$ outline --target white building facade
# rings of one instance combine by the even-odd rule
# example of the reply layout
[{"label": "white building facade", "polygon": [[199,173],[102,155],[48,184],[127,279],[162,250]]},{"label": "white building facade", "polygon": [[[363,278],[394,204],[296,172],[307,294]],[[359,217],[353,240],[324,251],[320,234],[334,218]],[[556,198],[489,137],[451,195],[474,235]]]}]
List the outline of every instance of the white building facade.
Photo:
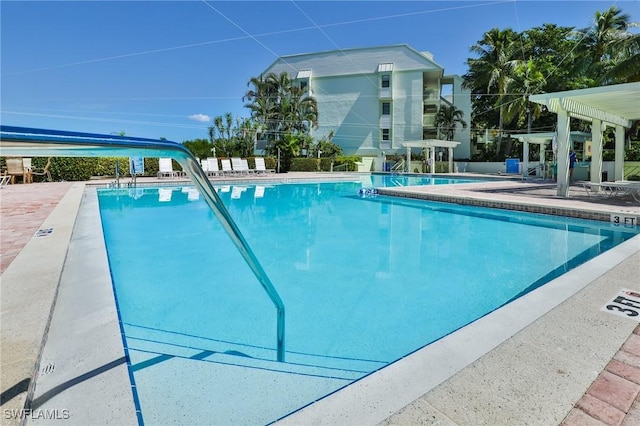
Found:
[{"label": "white building facade", "polygon": [[431,53],[418,51],[406,45],[385,46],[338,50],[282,56],[265,70],[263,74],[287,72],[293,80],[308,90],[318,103],[319,127],[312,132],[315,139],[319,139],[334,131],[333,142],[340,146],[346,155],[359,155],[365,157],[383,157],[390,154],[405,154],[403,143],[417,140],[438,139],[440,135],[435,125],[435,116],[441,105],[453,105],[464,113],[468,128],[457,127],[454,140],[460,143],[454,152],[454,158],[459,159],[470,158],[470,133],[471,101],[470,92],[462,87],[462,78],[454,75],[446,76],[443,68],[434,61]]}]

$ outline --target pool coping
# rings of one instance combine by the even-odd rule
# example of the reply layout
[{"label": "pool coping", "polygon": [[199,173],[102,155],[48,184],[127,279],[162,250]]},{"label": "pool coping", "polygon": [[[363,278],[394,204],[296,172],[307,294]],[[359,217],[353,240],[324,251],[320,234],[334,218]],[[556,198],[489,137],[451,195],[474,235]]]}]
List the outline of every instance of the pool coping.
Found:
[{"label": "pool coping", "polygon": [[[456,371],[460,372],[459,366],[452,366],[453,362],[450,362],[452,357],[450,350],[451,345],[458,347],[461,343],[455,341],[453,335],[436,343],[424,349],[430,349],[426,352],[438,352],[445,357],[444,368],[445,373],[440,378],[440,374],[429,379],[428,386],[423,382],[416,387],[412,385],[410,380],[405,382],[399,383],[393,379],[393,375],[401,373],[408,374],[408,379],[417,376],[412,373],[424,371],[424,367],[420,368],[421,362],[416,362],[416,357],[433,356],[435,354],[422,353],[416,352],[406,357],[402,360],[387,367],[353,384],[348,387],[329,396],[307,407],[292,414],[281,420],[282,423],[306,423],[311,422],[330,423],[325,406],[330,404],[332,410],[337,409],[336,414],[343,413],[339,417],[333,416],[334,422],[343,423],[350,420],[362,423],[378,422],[382,421],[404,406],[416,400],[424,393],[438,384],[446,382],[446,377],[450,377]],[[570,298],[582,289],[586,288],[592,283],[598,280],[600,276],[607,273],[612,268],[611,262],[618,266],[626,259],[633,257],[637,257],[640,250],[640,240],[638,236],[633,239],[623,244],[623,247],[618,247],[592,260],[570,272],[572,277],[574,276],[585,280],[585,284],[575,291],[565,297]],[[73,386],[65,390],[66,400],[71,401],[77,401],[70,392],[77,392],[80,397],[83,394],[89,393],[93,394],[97,398],[104,394],[104,383],[98,383],[92,379],[86,381],[84,386]],[[475,342],[474,345],[481,347],[485,347],[487,338],[483,337],[477,342],[479,334],[474,334],[469,331],[462,334],[459,330],[460,336],[464,336],[468,333],[471,334],[468,338]],[[58,404],[60,400],[53,397],[49,402],[39,407],[42,409],[65,409]],[[622,342],[631,334],[633,327],[627,325],[621,327],[618,333]],[[480,355],[469,355],[461,354],[453,358],[459,358],[468,365]],[[82,422],[76,424],[83,424],[84,420],[91,417],[94,408],[93,404],[86,404],[89,406],[81,407],[87,410],[88,417],[84,417]],[[512,331],[498,330],[493,330],[490,334],[497,333],[501,336],[498,340],[504,342],[504,333],[508,334]],[[468,330],[475,330],[483,324],[488,322],[483,318],[472,325]],[[374,412],[374,418],[370,416],[359,417],[361,410],[365,413],[372,412],[372,404],[378,408]],[[86,372],[87,365],[77,366],[79,377]],[[131,423],[137,423],[135,416],[135,406],[133,416],[129,410]],[[320,411],[321,419],[314,419],[314,411]],[[76,413],[73,417],[80,413],[80,407],[76,407],[72,410]],[[580,272],[583,266],[590,264],[584,273]],[[130,384],[127,379],[125,386],[130,393]],[[109,401],[109,406],[113,407],[117,401]],[[243,184],[254,184],[257,182],[249,181],[244,181]],[[39,387],[43,378],[39,376],[38,381]],[[49,375],[47,380],[55,378],[55,375]],[[565,411],[568,413],[572,406],[568,406]],[[543,314],[554,308],[546,308]],[[386,382],[387,388],[379,387]],[[120,348],[123,352],[125,350],[120,342]],[[229,184],[240,183],[240,181],[233,181]],[[65,203],[61,202],[59,206],[61,209]],[[70,348],[67,345],[65,349],[68,353]],[[110,419],[102,417],[102,420],[108,421]],[[93,266],[92,262],[85,262],[89,265]],[[86,268],[88,273],[91,273],[90,268]],[[489,353],[486,349],[481,353]],[[535,291],[531,296],[538,295]],[[57,313],[58,308],[54,312],[54,317]],[[65,283],[61,280],[60,284],[61,286]],[[51,340],[46,343],[48,345],[53,341]],[[98,237],[102,241],[101,233]],[[45,363],[49,361],[43,357]],[[619,345],[612,349],[617,350]],[[100,364],[93,367],[99,368]],[[58,306],[62,306],[60,300]],[[331,404],[337,404],[336,408]],[[354,394],[349,397],[348,393]],[[49,387],[51,390],[55,385]],[[489,326],[491,330],[491,325],[489,321]],[[511,338],[507,336],[507,341]],[[67,370],[67,375],[71,372]],[[45,389],[43,385],[40,389]],[[116,420],[111,420],[117,424]],[[65,347],[64,344],[59,347]],[[498,310],[494,313],[498,314]],[[426,362],[423,358],[422,362]],[[71,424],[75,423],[71,420]],[[121,384],[115,387],[122,386]],[[101,232],[101,226],[99,230]]]}]

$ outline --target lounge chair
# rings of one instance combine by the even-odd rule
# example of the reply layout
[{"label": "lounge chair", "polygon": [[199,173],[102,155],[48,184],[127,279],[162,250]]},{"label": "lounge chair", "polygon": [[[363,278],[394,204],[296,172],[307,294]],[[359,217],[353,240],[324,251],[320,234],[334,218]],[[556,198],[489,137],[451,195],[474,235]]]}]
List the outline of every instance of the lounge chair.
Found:
[{"label": "lounge chair", "polygon": [[201,165],[203,171],[208,177],[209,175],[209,169],[208,162],[205,160],[203,159],[199,161]]},{"label": "lounge chair", "polygon": [[179,173],[173,170],[172,163],[172,158],[159,158],[159,170],[157,174],[158,178],[168,177],[172,178],[179,177]]},{"label": "lounge chair", "polygon": [[255,172],[258,173],[273,173],[276,171],[273,169],[266,169],[265,164],[264,158],[262,157],[256,157],[255,160]]},{"label": "lounge chair", "polygon": [[241,159],[240,163],[241,165],[241,169],[242,171],[246,171],[247,174],[250,174],[255,173],[255,169],[250,169],[248,165],[248,160],[246,159]]},{"label": "lounge chair", "polygon": [[254,194],[254,198],[262,198],[264,197],[265,187],[263,186],[256,186],[255,189]]},{"label": "lounge chair", "polygon": [[584,182],[583,186],[588,195],[591,195],[597,192],[606,197],[630,195],[638,202],[640,202],[640,182],[634,181],[621,181],[596,183],[588,182]]},{"label": "lounge chair", "polygon": [[217,176],[221,175],[221,171],[220,171],[218,163],[218,159],[215,157],[208,157],[207,160],[209,171],[209,173],[213,176]]},{"label": "lounge chair", "polygon": [[51,157],[48,157],[47,161],[44,167],[45,168],[31,168],[31,175],[32,175],[31,179],[33,179],[33,176],[42,176],[42,182],[52,182],[53,180],[51,176],[50,170],[51,162]]},{"label": "lounge chair", "polygon": [[225,175],[230,175],[234,174],[234,171],[232,167],[231,162],[229,159],[221,159],[222,173]]},{"label": "lounge chair", "polygon": [[249,174],[248,167],[245,170],[242,163],[242,159],[238,157],[234,157],[232,158],[231,159],[231,163],[233,171],[238,174]]}]

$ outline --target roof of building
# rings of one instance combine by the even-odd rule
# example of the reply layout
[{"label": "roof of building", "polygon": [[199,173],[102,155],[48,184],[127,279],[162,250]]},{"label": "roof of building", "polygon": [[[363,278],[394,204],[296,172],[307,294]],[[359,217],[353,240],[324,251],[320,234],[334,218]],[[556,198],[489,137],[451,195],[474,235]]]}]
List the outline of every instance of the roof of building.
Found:
[{"label": "roof of building", "polygon": [[301,70],[312,70],[314,78],[329,76],[378,73],[380,69],[386,70],[392,68],[393,72],[412,71],[418,70],[443,72],[443,67],[436,63],[428,52],[420,52],[405,44],[324,51],[281,56],[265,70],[265,74],[273,72],[278,74],[284,71],[295,76]]}]

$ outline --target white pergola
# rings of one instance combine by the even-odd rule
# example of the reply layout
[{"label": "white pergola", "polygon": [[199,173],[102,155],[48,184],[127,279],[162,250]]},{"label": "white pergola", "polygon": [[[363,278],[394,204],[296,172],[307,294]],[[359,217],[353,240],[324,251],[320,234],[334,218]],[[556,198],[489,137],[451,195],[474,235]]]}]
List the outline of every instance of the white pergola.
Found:
[{"label": "white pergola", "polygon": [[[545,154],[546,144],[552,143],[554,154],[555,155],[557,148],[557,142],[553,143],[556,133],[552,132],[542,132],[538,133],[512,134],[511,136],[519,140],[523,143],[523,176],[528,176],[529,158],[529,144],[535,144],[540,145],[539,168],[536,172],[536,176],[538,176],[546,161]],[[570,133],[570,141],[580,137],[589,136],[588,133],[574,131]]]},{"label": "white pergola", "polygon": [[[519,140],[523,143],[523,164],[522,166],[523,176],[528,176],[529,160],[529,144],[535,144],[540,145],[540,152],[539,163],[541,167],[545,162],[545,148],[546,144],[552,142],[555,133],[539,133],[517,134],[511,136]],[[538,175],[538,170],[535,174]]]},{"label": "white pergola", "polygon": [[529,96],[531,101],[546,106],[548,110],[557,114],[557,195],[568,197],[569,186],[570,117],[581,119],[591,122],[592,154],[590,181],[594,183],[601,183],[602,161],[602,137],[604,129],[608,126],[615,128],[615,157],[614,180],[623,180],[625,128],[631,127],[633,120],[640,120],[640,82],[584,89],[535,95]]},{"label": "white pergola", "polygon": [[409,167],[411,158],[411,148],[429,149],[429,170],[432,175],[435,171],[435,148],[439,147],[448,148],[448,157],[449,173],[453,173],[453,149],[458,146],[460,142],[451,141],[435,139],[430,139],[426,140],[410,141],[403,143],[403,145],[407,151],[407,167]]}]

